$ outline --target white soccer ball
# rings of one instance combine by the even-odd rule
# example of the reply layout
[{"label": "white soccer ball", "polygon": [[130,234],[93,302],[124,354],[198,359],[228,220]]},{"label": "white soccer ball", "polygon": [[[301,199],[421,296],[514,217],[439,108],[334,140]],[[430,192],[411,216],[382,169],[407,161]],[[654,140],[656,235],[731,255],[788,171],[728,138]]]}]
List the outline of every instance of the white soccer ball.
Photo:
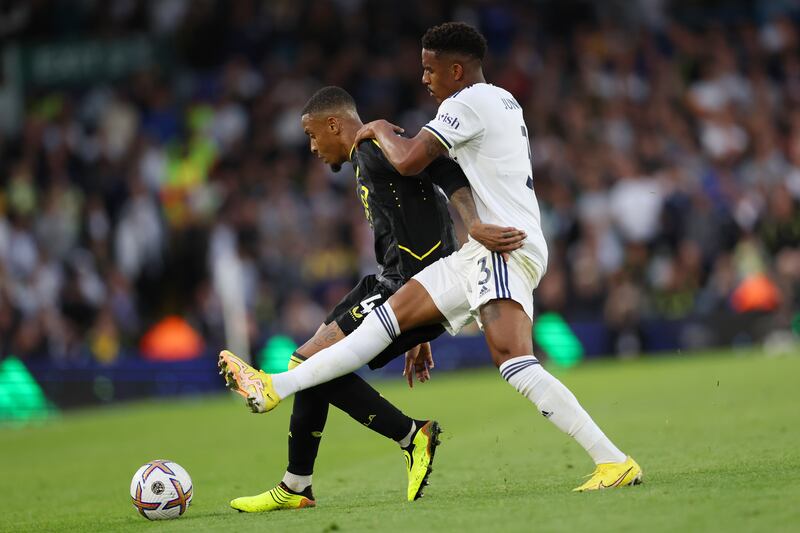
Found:
[{"label": "white soccer ball", "polygon": [[131,482],[130,491],[133,506],[141,515],[150,520],[157,520],[177,518],[184,514],[193,499],[193,488],[192,481],[187,471],[177,463],[167,460],[160,459],[151,461],[139,468],[134,475]]}]

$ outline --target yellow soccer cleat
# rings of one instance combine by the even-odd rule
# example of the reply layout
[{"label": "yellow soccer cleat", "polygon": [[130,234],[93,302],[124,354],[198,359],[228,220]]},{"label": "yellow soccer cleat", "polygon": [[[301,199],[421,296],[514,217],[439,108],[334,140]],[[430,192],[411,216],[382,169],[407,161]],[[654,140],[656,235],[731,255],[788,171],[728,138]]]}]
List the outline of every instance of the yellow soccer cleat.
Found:
[{"label": "yellow soccer cleat", "polygon": [[218,366],[220,370],[220,374],[224,376],[227,387],[245,398],[252,412],[257,413],[267,412],[275,408],[281,400],[274,390],[270,375],[249,365],[229,351],[224,350],[219,353]]},{"label": "yellow soccer cleat", "polygon": [[247,512],[252,513],[291,509],[298,509],[310,507],[315,507],[315,503],[310,486],[300,494],[290,491],[282,481],[279,485],[268,491],[255,496],[236,498],[229,503],[231,507],[241,512]]},{"label": "yellow soccer cleat", "polygon": [[598,464],[593,473],[588,476],[588,481],[572,490],[575,492],[580,492],[635,485],[642,483],[643,473],[641,468],[632,457],[628,456],[625,462],[617,463],[606,463]]},{"label": "yellow soccer cleat", "polygon": [[427,421],[417,432],[412,441],[411,445],[403,450],[407,465],[408,475],[408,488],[407,493],[408,501],[413,501],[423,496],[423,488],[428,485],[428,478],[432,470],[432,465],[436,449],[440,442],[438,437],[442,431],[437,421]]}]

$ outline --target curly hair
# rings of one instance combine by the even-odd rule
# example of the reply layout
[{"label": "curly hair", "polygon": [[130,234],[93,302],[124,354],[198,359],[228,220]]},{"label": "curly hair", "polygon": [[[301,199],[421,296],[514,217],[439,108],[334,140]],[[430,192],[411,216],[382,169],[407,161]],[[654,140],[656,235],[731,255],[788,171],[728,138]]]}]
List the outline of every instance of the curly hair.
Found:
[{"label": "curly hair", "polygon": [[320,89],[312,95],[302,110],[301,115],[323,113],[341,110],[356,111],[356,105],[352,96],[345,90],[337,86],[327,86]]},{"label": "curly hair", "polygon": [[459,22],[449,22],[429,28],[422,38],[422,47],[436,53],[447,52],[464,54],[479,60],[483,59],[487,50],[487,42],[483,35],[475,28],[467,24]]}]

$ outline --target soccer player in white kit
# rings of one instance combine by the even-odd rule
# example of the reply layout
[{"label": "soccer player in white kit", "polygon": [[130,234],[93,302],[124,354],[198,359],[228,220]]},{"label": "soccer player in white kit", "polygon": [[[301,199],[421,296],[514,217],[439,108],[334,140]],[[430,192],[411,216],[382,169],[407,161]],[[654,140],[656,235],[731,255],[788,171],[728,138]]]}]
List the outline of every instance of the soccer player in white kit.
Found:
[{"label": "soccer player in white kit", "polygon": [[[422,40],[423,83],[440,105],[436,116],[413,139],[400,136],[402,129],[384,120],[368,123],[360,130],[355,143],[368,138],[376,139],[389,161],[403,175],[415,175],[441,154],[449,154],[461,167],[469,181],[481,221],[520,229],[528,235],[523,246],[506,256],[490,251],[471,238],[460,250],[423,269],[372,314],[347,338],[315,355],[293,370],[272,376],[240,365],[226,350],[220,354],[220,366],[234,377],[249,394],[249,402],[260,412],[271,410],[286,396],[353,371],[369,361],[403,331],[423,325],[441,323],[453,334],[473,320],[477,320],[485,335],[491,355],[503,378],[532,402],[543,415],[578,442],[597,465],[587,481],[573,490],[584,491],[638,484],[642,479],[642,470],[634,460],[620,451],[582,408],[573,394],[541,366],[533,353],[532,339],[533,293],[547,267],[547,248],[541,228],[538,204],[534,192],[530,148],[522,108],[510,92],[485,82],[481,65],[487,47],[483,35],[467,24],[450,22],[428,29]],[[424,371],[425,360],[416,363],[417,369]]]}]

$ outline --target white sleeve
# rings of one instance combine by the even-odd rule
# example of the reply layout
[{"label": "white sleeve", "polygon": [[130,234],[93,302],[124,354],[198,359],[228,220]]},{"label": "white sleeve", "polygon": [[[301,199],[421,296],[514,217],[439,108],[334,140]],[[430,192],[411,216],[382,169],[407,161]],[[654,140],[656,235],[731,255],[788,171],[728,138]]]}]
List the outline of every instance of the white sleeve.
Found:
[{"label": "white sleeve", "polygon": [[484,128],[481,120],[471,107],[452,98],[448,98],[441,103],[436,117],[422,128],[434,135],[449,151],[477,137],[483,133]]}]

